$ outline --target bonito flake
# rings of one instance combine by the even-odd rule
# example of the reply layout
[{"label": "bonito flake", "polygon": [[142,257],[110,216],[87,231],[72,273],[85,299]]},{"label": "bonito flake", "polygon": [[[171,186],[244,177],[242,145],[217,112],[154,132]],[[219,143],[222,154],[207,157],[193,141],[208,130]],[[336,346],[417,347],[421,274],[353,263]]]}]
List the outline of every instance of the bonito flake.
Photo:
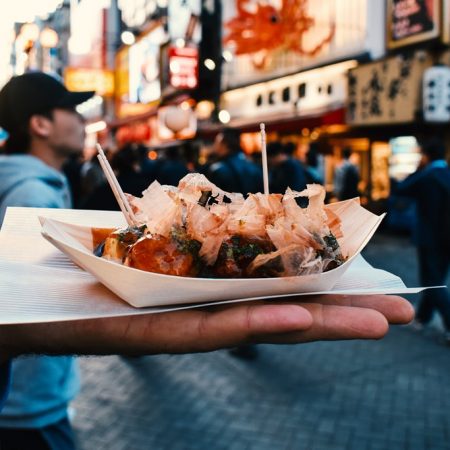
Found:
[{"label": "bonito flake", "polygon": [[[294,276],[325,272],[342,264],[346,258],[342,253],[337,239],[342,237],[339,217],[324,206],[325,190],[321,185],[311,184],[300,193],[287,188],[286,194],[250,194],[245,198],[240,194],[225,192],[209,181],[203,174],[189,174],[180,181],[178,187],[160,185],[157,181],[153,182],[140,198],[128,196],[138,221],[145,231],[138,241],[163,238],[182,246],[183,251],[195,252],[195,276],[241,277]],[[308,206],[302,207],[297,203],[300,197]],[[125,265],[130,259],[129,255],[123,258]]]}]

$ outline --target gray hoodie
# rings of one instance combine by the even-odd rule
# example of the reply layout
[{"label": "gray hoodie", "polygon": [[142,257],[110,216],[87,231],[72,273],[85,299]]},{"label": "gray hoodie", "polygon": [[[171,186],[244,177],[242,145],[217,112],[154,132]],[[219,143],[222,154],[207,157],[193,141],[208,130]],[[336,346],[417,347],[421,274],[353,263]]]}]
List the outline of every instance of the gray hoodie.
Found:
[{"label": "gray hoodie", "polygon": [[[0,427],[23,428],[40,428],[57,422],[66,416],[68,402],[77,394],[79,387],[78,375],[75,360],[71,357],[59,357],[31,356],[14,360],[12,366],[12,382],[9,394],[0,416]],[[71,207],[70,194],[67,181],[63,174],[48,166],[39,159],[29,155],[0,156],[0,223],[2,222],[7,206],[47,207],[52,208],[67,208]]]}]

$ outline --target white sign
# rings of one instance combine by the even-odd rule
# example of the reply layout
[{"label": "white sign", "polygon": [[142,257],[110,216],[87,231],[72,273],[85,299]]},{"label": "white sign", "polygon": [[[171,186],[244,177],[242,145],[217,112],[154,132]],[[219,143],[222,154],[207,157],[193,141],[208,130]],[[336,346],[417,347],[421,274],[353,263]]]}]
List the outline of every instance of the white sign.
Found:
[{"label": "white sign", "polygon": [[317,69],[304,72],[270,81],[228,91],[221,96],[221,109],[228,111],[232,119],[240,118],[251,119],[284,114],[291,116],[295,115],[302,116],[308,114],[319,113],[344,106],[347,98],[347,71],[357,64],[353,60]]},{"label": "white sign", "polygon": [[446,66],[434,66],[429,68],[424,72],[423,83],[423,109],[425,122],[431,122],[441,123],[450,121],[450,68]]},{"label": "white sign", "polygon": [[197,43],[199,43],[201,36],[201,29],[199,21],[201,10],[201,0],[169,0],[168,13],[168,29],[171,40],[183,39]]},{"label": "white sign", "polygon": [[151,15],[155,13],[159,3],[155,0],[119,0],[118,3],[119,9],[121,10],[123,22],[130,28],[140,28],[145,24],[147,20]]}]

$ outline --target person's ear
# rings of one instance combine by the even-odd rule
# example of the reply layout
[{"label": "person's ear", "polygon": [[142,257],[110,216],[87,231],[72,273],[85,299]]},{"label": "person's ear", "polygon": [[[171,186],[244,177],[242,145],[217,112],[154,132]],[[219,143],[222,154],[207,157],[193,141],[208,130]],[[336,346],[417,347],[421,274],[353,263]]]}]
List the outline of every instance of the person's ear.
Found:
[{"label": "person's ear", "polygon": [[50,119],[44,116],[35,114],[31,117],[29,123],[30,133],[38,136],[42,138],[48,137],[51,131],[52,123]]}]

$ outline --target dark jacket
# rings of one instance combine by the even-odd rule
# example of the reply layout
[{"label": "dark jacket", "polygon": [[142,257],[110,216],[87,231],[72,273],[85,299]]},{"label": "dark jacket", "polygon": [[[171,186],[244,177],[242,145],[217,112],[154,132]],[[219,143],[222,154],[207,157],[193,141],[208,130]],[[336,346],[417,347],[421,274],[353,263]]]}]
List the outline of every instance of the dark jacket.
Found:
[{"label": "dark jacket", "polygon": [[155,161],[157,162],[154,174],[155,178],[160,184],[165,185],[178,186],[180,180],[189,173],[187,166],[181,160],[173,159],[162,159]]},{"label": "dark jacket", "polygon": [[301,162],[293,158],[289,158],[273,168],[270,172],[270,182],[269,189],[271,193],[275,193],[284,194],[288,187],[296,191],[301,191],[306,188],[307,180],[307,174],[305,169]]},{"label": "dark jacket", "polygon": [[[81,209],[96,210],[112,210],[110,211],[120,210],[120,208],[108,182],[104,182],[97,187],[81,205]],[[129,171],[125,171],[118,175],[117,178],[119,184],[124,192],[141,198],[143,191],[148,187],[147,178],[140,173],[131,170]]]},{"label": "dark jacket", "polygon": [[228,192],[239,192],[245,195],[248,193],[262,192],[263,186],[262,172],[260,168],[246,158],[242,151],[228,156],[220,161],[213,164],[209,167],[206,175],[208,179],[222,189]]},{"label": "dark jacket", "polygon": [[397,185],[395,189],[394,194],[407,196],[415,199],[417,207],[417,224],[414,235],[415,241],[419,246],[431,248],[437,248],[442,247],[443,240],[447,240],[450,230],[446,229],[446,214],[448,214],[448,201],[450,194],[450,170],[444,160],[434,161],[434,162],[410,175],[402,182]]}]

